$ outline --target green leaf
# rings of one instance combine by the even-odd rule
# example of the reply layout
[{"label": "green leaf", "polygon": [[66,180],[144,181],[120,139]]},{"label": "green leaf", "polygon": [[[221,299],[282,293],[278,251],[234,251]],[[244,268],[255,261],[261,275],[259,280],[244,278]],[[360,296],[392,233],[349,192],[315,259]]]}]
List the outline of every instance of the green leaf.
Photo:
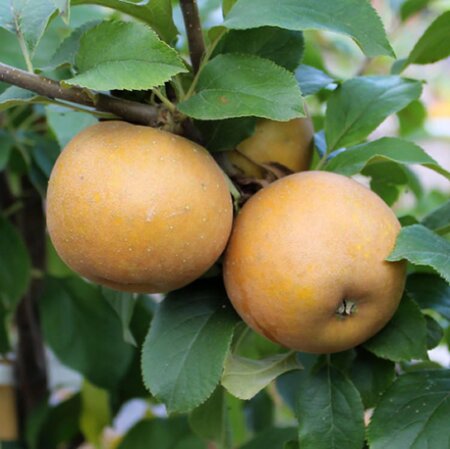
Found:
[{"label": "green leaf", "polygon": [[331,84],[335,84],[335,80],[323,71],[316,68],[308,65],[303,64],[295,71],[295,75],[299,84],[303,95],[306,96],[315,94],[321,90],[325,88]]},{"label": "green leaf", "polygon": [[397,239],[396,245],[393,251],[387,259],[389,261],[396,261],[406,259],[410,262],[417,265],[425,265],[433,268],[450,284],[450,243],[425,227],[421,225],[414,225],[403,228]]},{"label": "green leaf", "polygon": [[406,296],[402,300],[395,314],[388,324],[377,334],[364,344],[365,348],[377,356],[386,359],[393,361],[402,361],[414,359],[426,359],[426,322],[417,304]]},{"label": "green leaf", "polygon": [[450,11],[445,12],[436,19],[422,35],[411,52],[407,60],[407,64],[428,64],[433,63],[439,60],[444,59],[450,55],[450,40],[448,37],[450,34]]},{"label": "green leaf", "polygon": [[257,120],[255,117],[243,117],[243,118],[214,121],[210,120],[206,121],[197,121],[196,124],[199,129],[204,140],[205,147],[210,151],[217,151],[234,149],[238,144],[248,137],[250,137],[254,132]]},{"label": "green leaf", "polygon": [[180,111],[196,119],[205,120],[223,119],[237,117],[253,116],[282,121],[286,121],[298,117],[305,117],[304,108],[300,90],[292,73],[268,60],[259,57],[246,55],[228,54],[219,55],[206,64],[199,77],[196,94],[178,105]]},{"label": "green leaf", "polygon": [[302,449],[327,449],[334,448],[361,449],[364,439],[363,405],[357,390],[350,380],[332,365],[326,364],[322,369],[309,375],[302,379],[297,395],[297,415],[299,419],[299,444]]},{"label": "green leaf", "polygon": [[246,400],[250,399],[267,386],[280,375],[292,370],[300,369],[301,365],[298,360],[296,353],[286,353],[284,354],[279,354],[260,360],[254,360],[230,354],[225,363],[224,372],[222,378],[222,385],[234,396]]},{"label": "green leaf", "polygon": [[163,84],[176,74],[187,71],[183,62],[177,52],[158,38],[156,33],[144,24],[128,22],[103,22],[82,35],[76,59],[76,63],[79,74],[64,83],[100,90],[122,89],[127,90],[144,90]]},{"label": "green leaf", "polygon": [[45,109],[47,121],[50,129],[53,131],[61,148],[64,148],[70,140],[82,130],[87,127],[97,123],[98,120],[89,113],[74,111],[64,107],[53,105],[48,105]]},{"label": "green leaf", "polygon": [[141,1],[119,0],[72,0],[72,5],[87,4],[94,4],[111,8],[131,16],[145,23],[155,30],[162,39],[171,44],[178,35],[178,31],[174,23],[171,0],[145,0]]},{"label": "green leaf", "polygon": [[340,152],[329,160],[325,167],[326,171],[331,171],[349,176],[359,173],[368,165],[382,162],[391,161],[401,164],[420,164],[437,172],[450,179],[450,173],[446,172],[442,167],[421,148],[414,143],[402,139],[391,137],[384,137],[380,139],[351,147],[344,151]]},{"label": "green leaf", "polygon": [[32,55],[34,52],[48,24],[51,17],[58,9],[54,1],[50,0],[33,0],[31,6],[29,0],[2,0],[0,7],[0,26],[16,34],[20,40],[22,40],[28,52]]},{"label": "green leaf", "polygon": [[14,141],[11,135],[4,130],[0,130],[0,172],[4,169],[8,163],[10,154],[13,147]]},{"label": "green leaf", "polygon": [[444,331],[440,324],[436,320],[430,316],[426,315],[425,317],[427,329],[427,349],[430,350],[438,346],[442,339],[444,335]]},{"label": "green leaf", "polygon": [[422,309],[429,309],[437,312],[449,321],[450,321],[450,285],[437,275],[422,273],[414,273],[408,276],[406,286],[406,290],[411,297],[417,302]]},{"label": "green leaf", "polygon": [[275,404],[271,397],[266,390],[263,390],[245,404],[245,411],[247,419],[247,424],[250,430],[255,433],[259,433],[275,424]]},{"label": "green leaf", "polygon": [[85,439],[96,447],[100,447],[102,434],[104,430],[111,422],[110,398],[108,392],[91,384],[85,380],[81,389],[82,407],[82,412],[80,418],[80,427]]},{"label": "green leaf", "polygon": [[304,46],[304,42],[303,33],[299,31],[294,31],[271,27],[263,27],[247,30],[231,30],[221,39],[216,48],[214,55],[232,53],[250,54],[262,57],[268,59],[281,66],[291,71],[295,70],[300,63],[303,54]]},{"label": "green leaf", "polygon": [[124,342],[120,322],[115,313],[103,298],[100,288],[87,283],[77,278],[70,278],[60,279],[48,278],[41,298],[39,302],[43,332],[46,341],[57,356],[64,364],[81,373],[92,383],[99,387],[108,389],[115,388],[127,370],[133,355],[133,348]]},{"label": "green leaf", "polygon": [[[147,419],[139,422],[128,432],[120,443],[117,449],[148,449],[152,448],[163,449],[188,449],[188,445],[184,444],[188,439],[192,444],[192,436],[187,421],[185,417],[180,416],[167,419],[156,418],[151,420]],[[207,449],[201,440],[195,439],[195,445],[190,445],[189,449]]]},{"label": "green leaf", "polygon": [[450,438],[450,428],[447,423],[450,415],[450,370],[430,370],[410,373],[400,376],[382,398],[372,417],[368,432],[368,437],[371,449],[384,449],[388,448],[403,449],[421,449],[425,448],[440,449],[447,449]]},{"label": "green leaf", "polygon": [[223,16],[225,17],[229,12],[232,8],[234,4],[235,4],[237,0],[222,0],[222,8]]},{"label": "green leaf", "polygon": [[222,387],[218,387],[206,402],[203,403],[192,412],[189,417],[189,422],[191,427],[194,432],[204,439],[221,443],[225,442],[228,437],[229,430],[227,427],[227,417],[226,410],[225,393]]},{"label": "green leaf", "polygon": [[134,294],[130,293],[113,290],[102,286],[102,292],[104,297],[116,313],[122,323],[123,335],[124,341],[134,346],[137,346],[136,341],[131,331],[130,326],[134,311],[137,299]]},{"label": "green leaf", "polygon": [[367,409],[375,406],[383,392],[388,388],[395,378],[395,365],[393,362],[379,358],[359,347],[357,356],[352,363],[349,375],[360,394],[365,408]]},{"label": "green leaf", "polygon": [[400,15],[403,22],[404,21],[406,20],[410,17],[423,9],[429,4],[430,0],[405,0],[401,5],[400,11]]},{"label": "green leaf", "polygon": [[32,92],[15,86],[11,86],[6,89],[0,96],[0,111],[4,110],[17,105],[25,104],[40,103],[44,103],[49,102],[49,100],[36,94]]},{"label": "green leaf", "polygon": [[27,291],[31,273],[31,261],[25,244],[20,235],[12,225],[4,218],[0,214],[0,300],[8,313],[12,313],[23,295]]},{"label": "green leaf", "polygon": [[351,37],[367,56],[386,55],[394,57],[394,53],[386,37],[381,20],[368,1],[341,0],[333,2],[326,0],[280,0],[274,5],[273,0],[259,0],[257,9],[253,0],[238,0],[225,19],[225,26],[232,29],[246,29],[264,26],[273,26],[293,30],[317,29],[337,32]]},{"label": "green leaf", "polygon": [[410,135],[417,131],[422,129],[427,117],[427,111],[425,105],[419,100],[413,100],[409,105],[397,113],[399,120],[399,126],[400,136],[404,137],[405,136]]},{"label": "green leaf", "polygon": [[405,79],[395,76],[365,76],[351,79],[345,82],[334,91],[328,101],[325,122],[325,132],[329,151],[359,143],[365,139],[381,122],[391,114],[399,111],[421,95],[422,85],[420,81]]},{"label": "green leaf", "polygon": [[48,65],[45,69],[53,69],[64,66],[75,66],[75,58],[80,46],[80,40],[84,33],[101,23],[98,21],[90,21],[75,29],[65,40],[64,39],[55,52]]},{"label": "green leaf", "polygon": [[392,162],[379,162],[379,163],[367,165],[361,172],[364,176],[369,176],[371,179],[370,184],[370,188],[382,198],[388,205],[392,205],[397,200],[400,193],[399,186],[406,184],[408,182],[408,178],[403,167],[399,164]]},{"label": "green leaf", "polygon": [[439,232],[446,232],[450,231],[450,199],[448,201],[433,211],[429,214],[422,220],[422,224],[428,228],[434,231]]},{"label": "green leaf", "polygon": [[79,423],[81,412],[81,395],[78,393],[59,403],[55,406],[51,406],[46,402],[36,408],[28,419],[25,431],[26,441],[31,449],[55,449],[64,445],[62,443],[68,443],[80,434],[80,427]]},{"label": "green leaf", "polygon": [[239,449],[284,449],[286,443],[292,440],[296,439],[296,429],[292,427],[281,428],[277,428],[273,427],[266,430],[257,435],[257,436],[244,445],[239,447]]},{"label": "green leaf", "polygon": [[[10,315],[2,301],[0,301],[0,355],[4,355],[11,351],[11,344],[9,336],[10,325],[9,321]],[[1,295],[0,298],[1,300]]]},{"label": "green leaf", "polygon": [[191,410],[205,401],[212,393],[218,384],[223,370],[223,366],[231,341],[234,327],[237,321],[237,317],[228,302],[223,287],[209,282],[200,282],[168,294],[166,298],[160,305],[153,320],[143,347],[142,368],[144,382],[152,394],[165,403],[170,412],[185,412]]}]

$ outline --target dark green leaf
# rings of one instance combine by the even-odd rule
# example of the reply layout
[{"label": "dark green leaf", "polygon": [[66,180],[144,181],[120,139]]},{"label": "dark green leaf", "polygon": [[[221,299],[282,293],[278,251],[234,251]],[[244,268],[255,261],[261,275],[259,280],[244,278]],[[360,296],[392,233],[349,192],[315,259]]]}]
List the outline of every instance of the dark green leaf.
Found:
[{"label": "dark green leaf", "polygon": [[400,193],[399,186],[408,183],[408,178],[402,166],[393,162],[379,162],[379,163],[367,165],[361,172],[364,176],[369,176],[371,179],[370,184],[370,188],[380,196],[388,205],[392,205],[397,199]]},{"label": "dark green leaf", "polygon": [[22,296],[27,290],[31,272],[31,261],[27,249],[20,235],[12,225],[4,218],[0,214],[0,301],[8,313],[12,313]]},{"label": "dark green leaf", "polygon": [[428,228],[438,232],[442,231],[447,232],[450,226],[450,199],[448,201],[436,209],[429,214],[422,220],[422,224]]},{"label": "dark green leaf", "polygon": [[430,0],[405,0],[402,4],[400,10],[401,19],[404,21],[408,19],[411,16],[415,14],[423,9],[429,4]]},{"label": "dark green leaf", "polygon": [[288,441],[296,439],[296,429],[292,427],[288,427],[286,428],[271,428],[264,431],[259,434],[253,439],[239,448],[240,449],[284,449],[285,445]]},{"label": "dark green leaf", "polygon": [[341,0],[337,2],[330,2],[326,0],[280,0],[274,5],[273,0],[259,0],[257,9],[253,0],[238,0],[225,19],[225,26],[234,29],[244,29],[255,28],[268,25],[293,30],[315,29],[332,31],[344,34],[353,38],[367,56],[385,55],[394,56],[393,51],[387,39],[380,19],[368,1]]},{"label": "dark green leaf", "polygon": [[450,285],[437,275],[421,273],[413,273],[407,277],[406,289],[408,293],[419,305],[423,309],[429,309],[437,312],[450,321]]},{"label": "dark green leaf", "polygon": [[441,341],[444,335],[444,330],[436,320],[430,316],[426,315],[425,317],[426,321],[427,331],[427,349],[429,350],[435,348]]},{"label": "dark green leaf", "polygon": [[357,356],[351,365],[351,369],[349,374],[351,379],[360,393],[365,409],[374,407],[379,400],[382,394],[389,386],[393,382],[395,375],[395,365],[393,362],[379,358],[368,352],[360,348]]},{"label": "dark green leaf", "polygon": [[419,223],[418,222],[416,218],[410,215],[404,215],[406,216],[399,217],[399,221],[402,226],[402,227],[409,226],[415,224]]},{"label": "dark green leaf", "polygon": [[388,448],[403,449],[421,449],[425,448],[440,449],[448,449],[448,444],[450,440],[450,428],[447,423],[450,415],[450,370],[432,370],[409,373],[399,377],[382,398],[372,417],[368,432],[368,437],[371,449],[384,449]]},{"label": "dark green leaf", "polygon": [[360,449],[364,440],[363,406],[360,395],[352,382],[333,366],[326,364],[323,368],[302,379],[297,395],[297,414],[299,421],[299,444],[302,449],[328,449],[333,448]]},{"label": "dark green leaf", "polygon": [[426,107],[424,105],[420,100],[413,100],[411,103],[397,114],[399,119],[400,135],[403,136],[407,136],[421,129],[425,122],[427,115]]},{"label": "dark green leaf", "polygon": [[189,422],[191,427],[194,432],[204,439],[221,443],[225,442],[228,436],[229,430],[227,427],[226,407],[225,398],[225,393],[222,387],[218,387],[208,400],[194,410],[189,417]]},{"label": "dark green leaf", "polygon": [[300,63],[303,54],[304,44],[303,34],[299,31],[294,31],[271,27],[263,27],[247,30],[231,30],[222,38],[215,50],[215,55],[220,54],[233,53],[250,54],[262,57],[268,59],[281,66],[291,71],[295,70]]},{"label": "dark green leaf", "polygon": [[196,94],[178,105],[180,111],[194,118],[202,120],[209,120],[253,116],[283,121],[305,116],[301,93],[293,74],[269,60],[254,56],[231,54],[217,56],[206,65],[200,75]]},{"label": "dark green leaf", "polygon": [[9,158],[14,142],[12,136],[4,130],[0,130],[0,171],[2,171],[6,166],[9,160]]},{"label": "dark green leaf", "polygon": [[57,143],[54,139],[50,139],[31,133],[26,135],[29,139],[33,139],[34,143],[33,153],[32,156],[34,161],[44,175],[48,178],[55,162],[60,153],[60,149]]},{"label": "dark green leaf", "polygon": [[450,173],[446,172],[442,167],[421,148],[414,143],[394,137],[384,137],[377,140],[355,146],[340,152],[335,156],[331,158],[325,167],[326,171],[331,171],[349,176],[359,173],[369,164],[391,161],[401,164],[420,164],[436,171],[446,177],[450,177]]},{"label": "dark green leaf", "polygon": [[275,417],[275,404],[270,395],[264,390],[263,390],[245,404],[245,410],[248,426],[254,433],[258,433],[274,425]]},{"label": "dark green leaf", "polygon": [[[76,61],[79,74],[64,83],[100,90],[122,89],[127,90],[141,90],[148,89],[162,84],[178,73],[186,72],[185,65],[176,51],[160,40],[152,29],[141,23],[123,22],[103,22],[82,35]],[[111,41],[111,36],[115,37]]]},{"label": "dark green leaf", "polygon": [[4,355],[11,351],[11,345],[9,335],[9,317],[10,315],[2,301],[0,301],[0,355]]},{"label": "dark green leaf", "polygon": [[[80,430],[79,422],[81,411],[81,399],[80,394],[76,394],[53,407],[45,404],[45,408],[41,407],[41,410],[34,410],[39,412],[40,416],[37,417],[32,415],[32,418],[38,418],[35,423],[36,427],[32,429],[27,425],[27,441],[30,445],[32,449],[56,449],[64,443],[68,443],[79,434]],[[26,424],[30,425],[30,421]]]},{"label": "dark green leaf", "polygon": [[303,95],[305,96],[312,95],[316,93],[325,88],[331,84],[335,84],[335,80],[323,71],[316,68],[308,65],[303,64],[295,71],[295,75],[299,84]]},{"label": "dark green leaf", "polygon": [[49,127],[54,133],[61,148],[64,148],[70,140],[82,130],[87,127],[97,123],[97,119],[90,114],[71,110],[64,107],[54,105],[46,106],[46,116]]},{"label": "dark green leaf", "polygon": [[237,321],[237,317],[228,302],[222,286],[215,285],[211,282],[200,282],[168,294],[158,309],[143,347],[142,369],[144,381],[151,393],[164,402],[170,412],[189,411],[202,403],[211,395],[218,383],[222,374],[223,366],[231,341],[234,327]]},{"label": "dark green leaf", "polygon": [[450,11],[447,11],[437,18],[428,28],[418,41],[408,57],[407,64],[426,64],[433,63],[439,60],[444,59],[450,55],[450,40],[448,37],[450,34]]},{"label": "dark green leaf", "polygon": [[[163,449],[184,449],[182,443],[186,438],[191,438],[189,426],[185,417],[172,417],[174,418],[164,419],[157,418],[144,420],[135,425],[125,436],[119,445],[117,449],[148,449],[152,448]],[[190,447],[206,449],[205,445],[199,440],[197,440],[197,445]]]},{"label": "dark green leaf", "polygon": [[94,4],[111,8],[131,16],[145,23],[153,28],[163,40],[169,43],[174,41],[178,33],[178,31],[174,23],[172,15],[172,0],[145,0],[141,1],[117,0],[71,0],[72,6],[79,4]]},{"label": "dark green leaf", "polygon": [[[151,396],[143,383],[141,371],[141,351],[137,349],[134,353],[133,359],[126,373],[120,382],[118,394],[120,402],[126,402],[127,400],[139,397],[143,398]],[[146,295],[139,295],[135,302],[134,311],[130,325],[130,330],[133,338],[136,342],[138,347],[141,348],[149,328],[153,314],[155,303]]]},{"label": "dark green leaf", "polygon": [[196,123],[202,134],[205,146],[210,151],[217,151],[233,149],[242,141],[253,134],[256,126],[257,119],[253,117],[242,117],[244,118],[222,120],[218,121],[197,121]]},{"label": "dark green leaf", "polygon": [[132,345],[137,346],[136,341],[131,331],[130,326],[137,299],[134,294],[110,289],[102,286],[102,292],[104,297],[111,306],[118,316],[122,324],[123,334],[124,341]]},{"label": "dark green leaf", "polygon": [[345,82],[334,91],[329,100],[326,113],[325,126],[326,137],[329,151],[359,143],[365,139],[386,117],[404,108],[412,101],[418,98],[422,91],[421,82],[414,80],[404,79],[397,76],[366,76],[351,79]]},{"label": "dark green leaf", "polygon": [[225,363],[224,372],[222,378],[222,384],[233,396],[246,400],[250,399],[279,376],[289,371],[302,368],[295,353],[286,353],[282,354],[277,354],[261,360],[255,360],[230,354]]},{"label": "dark green leaf", "polygon": [[398,361],[416,359],[426,359],[426,322],[417,304],[406,296],[402,300],[398,309],[389,323],[376,335],[365,343],[364,347],[379,357],[393,361]]},{"label": "dark green leaf", "polygon": [[396,245],[393,251],[386,260],[395,261],[406,259],[413,264],[429,266],[435,269],[446,281],[450,283],[450,243],[425,227],[421,225],[414,225],[403,228],[397,239]]},{"label": "dark green leaf", "polygon": [[46,341],[57,356],[63,363],[81,373],[92,383],[103,388],[115,388],[126,371],[133,355],[133,348],[124,342],[120,322],[115,313],[103,298],[100,288],[75,278],[56,279],[48,278],[43,294],[39,302],[43,330]]}]

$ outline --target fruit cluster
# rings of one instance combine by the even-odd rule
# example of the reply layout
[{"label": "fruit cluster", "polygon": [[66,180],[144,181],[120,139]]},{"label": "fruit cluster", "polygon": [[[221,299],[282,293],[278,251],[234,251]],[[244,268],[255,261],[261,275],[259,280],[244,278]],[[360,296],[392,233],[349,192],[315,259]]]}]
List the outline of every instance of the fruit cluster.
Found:
[{"label": "fruit cluster", "polygon": [[380,330],[394,314],[402,295],[405,279],[404,263],[389,263],[385,261],[394,245],[400,226],[394,214],[376,194],[350,178],[323,171],[306,171],[311,161],[312,126],[306,118],[286,123],[261,121],[254,134],[229,154],[230,161],[247,176],[261,176],[263,169],[272,163],[278,163],[297,173],[282,178],[259,191],[244,205],[233,224],[233,209],[226,178],[210,154],[202,147],[184,138],[160,130],[113,121],[99,123],[78,134],[67,146],[58,158],[50,178],[47,197],[47,222],[50,236],[59,255],[73,270],[89,280],[120,290],[136,292],[167,292],[184,286],[203,275],[225,250],[223,275],[227,292],[238,313],[253,329],[280,344],[297,350],[320,353],[341,351],[358,345]]}]

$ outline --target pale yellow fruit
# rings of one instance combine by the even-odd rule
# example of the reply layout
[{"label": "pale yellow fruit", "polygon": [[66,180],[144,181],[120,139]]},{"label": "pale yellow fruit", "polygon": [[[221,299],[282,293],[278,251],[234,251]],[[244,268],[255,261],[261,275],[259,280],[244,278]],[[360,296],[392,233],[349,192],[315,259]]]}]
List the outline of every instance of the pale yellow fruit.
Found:
[{"label": "pale yellow fruit", "polygon": [[264,175],[263,165],[279,164],[294,172],[304,171],[308,169],[311,162],[313,150],[313,138],[314,132],[311,120],[306,117],[283,122],[268,120],[261,120],[257,123],[254,134],[239,144],[236,150],[227,153],[229,159],[244,175],[261,179]]},{"label": "pale yellow fruit", "polygon": [[389,320],[397,308],[403,292],[405,280],[405,263],[393,263],[384,261],[392,250],[400,228],[398,220],[386,204],[374,193],[350,178],[331,173],[310,171],[285,177],[260,191],[246,203],[237,218],[225,257],[224,278],[228,295],[239,314],[253,329],[277,343],[296,350],[317,353],[328,353],[346,350],[363,342],[378,332]]},{"label": "pale yellow fruit", "polygon": [[232,221],[232,205],[225,177],[213,159],[204,148],[184,138],[156,129],[119,122],[103,122],[88,128],[76,136],[66,147],[56,162],[50,178],[47,197],[47,222],[50,236],[59,255],[74,271],[91,280],[120,290],[142,292],[161,292],[173,290],[191,282],[208,270],[221,254],[229,237]]}]

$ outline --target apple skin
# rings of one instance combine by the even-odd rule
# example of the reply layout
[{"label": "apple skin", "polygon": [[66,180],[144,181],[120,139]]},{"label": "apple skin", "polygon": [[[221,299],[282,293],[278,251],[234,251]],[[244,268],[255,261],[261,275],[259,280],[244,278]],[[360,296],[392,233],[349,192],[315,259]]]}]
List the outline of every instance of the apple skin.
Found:
[{"label": "apple skin", "polygon": [[377,333],[390,320],[398,306],[404,289],[406,269],[405,262],[385,262],[393,248],[401,226],[392,211],[376,194],[350,178],[327,172],[309,171],[284,177],[256,193],[242,208],[236,220],[225,256],[224,267],[224,279],[227,292],[236,310],[251,328],[275,342],[298,351],[317,353],[333,353],[355,347]]},{"label": "apple skin", "polygon": [[233,212],[231,199],[224,174],[204,148],[184,138],[153,128],[133,125],[123,122],[112,121],[97,124],[84,130],[71,140],[56,162],[49,181],[46,210],[48,231],[58,254],[76,272],[90,280],[120,290],[136,292],[164,292],[179,288],[195,280],[210,268],[224,250],[231,229]]},{"label": "apple skin", "polygon": [[293,172],[306,171],[310,166],[313,153],[313,140],[314,132],[311,120],[307,117],[295,119],[286,122],[282,122],[264,119],[257,123],[254,134],[240,143],[235,150],[227,152],[228,159],[243,175],[254,178],[264,178],[264,167],[274,163],[282,166]]}]

